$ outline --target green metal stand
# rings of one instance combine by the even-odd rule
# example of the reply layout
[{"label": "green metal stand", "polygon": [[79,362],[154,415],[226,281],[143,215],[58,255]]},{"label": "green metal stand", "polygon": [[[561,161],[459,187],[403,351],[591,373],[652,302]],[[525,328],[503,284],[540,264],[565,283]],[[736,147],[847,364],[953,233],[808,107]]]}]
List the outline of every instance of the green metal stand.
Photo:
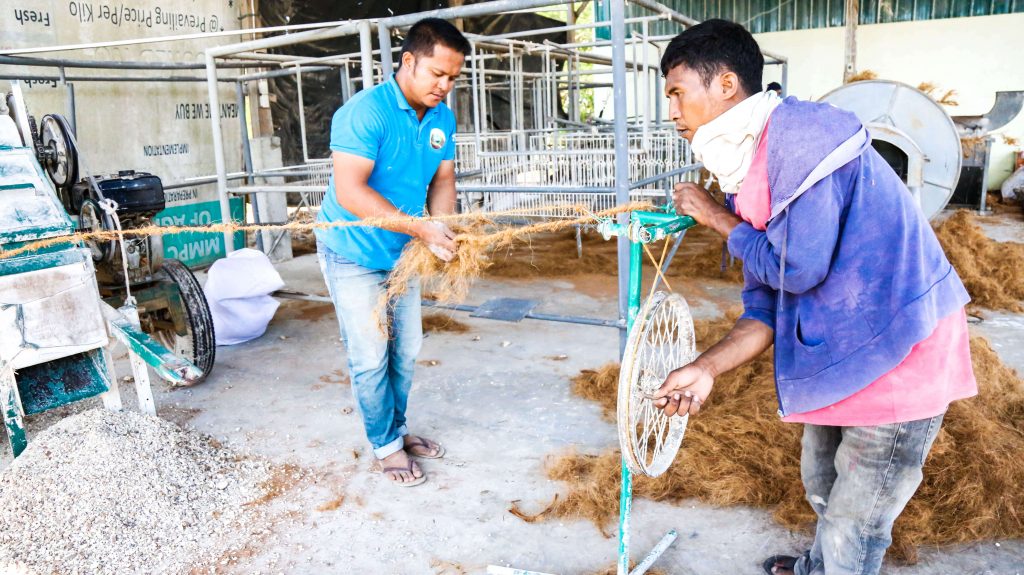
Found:
[{"label": "green metal stand", "polygon": [[[663,212],[636,211],[631,213],[628,224],[624,226],[609,219],[600,221],[597,229],[607,240],[616,235],[630,239],[629,282],[627,316],[627,331],[632,330],[634,322],[640,311],[642,287],[642,267],[643,245],[664,239],[675,233],[681,233],[697,224],[691,217],[678,215],[669,207]],[[641,563],[631,573],[629,569],[630,526],[632,498],[632,474],[623,459],[621,463],[622,484],[620,494],[619,541],[617,575],[642,575],[676,537],[676,531],[670,531]]]}]

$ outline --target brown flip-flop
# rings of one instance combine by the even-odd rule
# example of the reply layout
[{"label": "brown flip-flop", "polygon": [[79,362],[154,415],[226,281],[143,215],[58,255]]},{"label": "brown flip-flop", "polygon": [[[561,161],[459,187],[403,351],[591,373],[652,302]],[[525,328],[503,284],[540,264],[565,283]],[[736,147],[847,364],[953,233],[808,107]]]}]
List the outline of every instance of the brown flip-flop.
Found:
[{"label": "brown flip-flop", "polygon": [[[445,455],[446,451],[444,447],[437,443],[420,436],[411,436],[415,440],[404,446],[408,454],[413,456],[425,459],[440,459]],[[437,448],[437,454],[435,455],[413,453],[410,448],[421,447],[429,451]]]},{"label": "brown flip-flop", "polygon": [[[417,478],[414,473],[413,468],[415,462],[409,458],[407,466],[384,467],[380,460],[376,460],[371,470],[385,475],[390,483],[398,487],[411,487],[420,485],[428,479],[424,474]],[[403,481],[396,476],[390,476],[389,473],[398,473],[404,471],[410,473],[415,478],[411,481]]]}]

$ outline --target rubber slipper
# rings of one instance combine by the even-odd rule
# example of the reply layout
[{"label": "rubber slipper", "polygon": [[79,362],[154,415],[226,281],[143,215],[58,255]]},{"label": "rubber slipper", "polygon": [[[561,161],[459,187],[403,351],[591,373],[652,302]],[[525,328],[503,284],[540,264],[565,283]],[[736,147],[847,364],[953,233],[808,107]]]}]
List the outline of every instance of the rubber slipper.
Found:
[{"label": "rubber slipper", "polygon": [[796,557],[781,555],[775,555],[765,560],[762,564],[764,571],[769,575],[776,575],[773,569],[779,568],[791,571],[794,570],[797,559]]},{"label": "rubber slipper", "polygon": [[[407,466],[384,467],[379,460],[375,461],[375,466],[370,470],[378,472],[384,475],[392,485],[399,487],[411,487],[423,484],[428,477],[424,474],[417,478],[415,477],[413,467],[416,463],[410,458]],[[413,481],[403,481],[396,476],[390,476],[389,473],[398,473],[401,472],[408,472],[414,476]]]},{"label": "rubber slipper", "polygon": [[[445,455],[446,451],[444,447],[437,443],[419,436],[412,436],[415,440],[406,445],[405,448],[408,453],[413,456],[426,459],[440,459]],[[436,455],[430,455],[417,453],[413,453],[410,449],[415,447],[422,447],[428,451],[436,448],[438,452]]]}]

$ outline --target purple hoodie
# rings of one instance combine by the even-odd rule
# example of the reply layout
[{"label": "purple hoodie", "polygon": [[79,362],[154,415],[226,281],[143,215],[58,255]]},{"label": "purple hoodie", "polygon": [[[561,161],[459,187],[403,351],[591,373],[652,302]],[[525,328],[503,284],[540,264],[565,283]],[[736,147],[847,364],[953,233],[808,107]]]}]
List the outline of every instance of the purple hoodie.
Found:
[{"label": "purple hoodie", "polygon": [[781,415],[807,412],[831,405],[858,392],[901,363],[914,345],[928,337],[941,319],[964,306],[970,298],[904,183],[871,146],[867,131],[854,115],[827,104],[800,101],[790,96],[773,111],[767,139],[767,164],[772,212],[764,233],[743,222],[728,237],[728,249],[744,262],[743,317],[764,322],[775,330],[775,375]]}]

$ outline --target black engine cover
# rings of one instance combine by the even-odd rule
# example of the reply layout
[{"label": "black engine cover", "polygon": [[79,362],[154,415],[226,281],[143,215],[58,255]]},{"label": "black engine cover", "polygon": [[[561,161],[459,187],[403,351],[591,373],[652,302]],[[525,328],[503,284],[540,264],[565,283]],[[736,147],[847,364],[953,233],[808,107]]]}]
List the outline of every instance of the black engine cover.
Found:
[{"label": "black engine cover", "polygon": [[[160,178],[146,172],[122,171],[115,176],[103,177],[98,175],[94,178],[104,197],[112,200],[118,204],[117,212],[124,215],[162,211],[165,207],[165,195]],[[79,213],[83,200],[90,198],[99,201],[87,178],[74,185],[72,191],[72,213]]]}]

